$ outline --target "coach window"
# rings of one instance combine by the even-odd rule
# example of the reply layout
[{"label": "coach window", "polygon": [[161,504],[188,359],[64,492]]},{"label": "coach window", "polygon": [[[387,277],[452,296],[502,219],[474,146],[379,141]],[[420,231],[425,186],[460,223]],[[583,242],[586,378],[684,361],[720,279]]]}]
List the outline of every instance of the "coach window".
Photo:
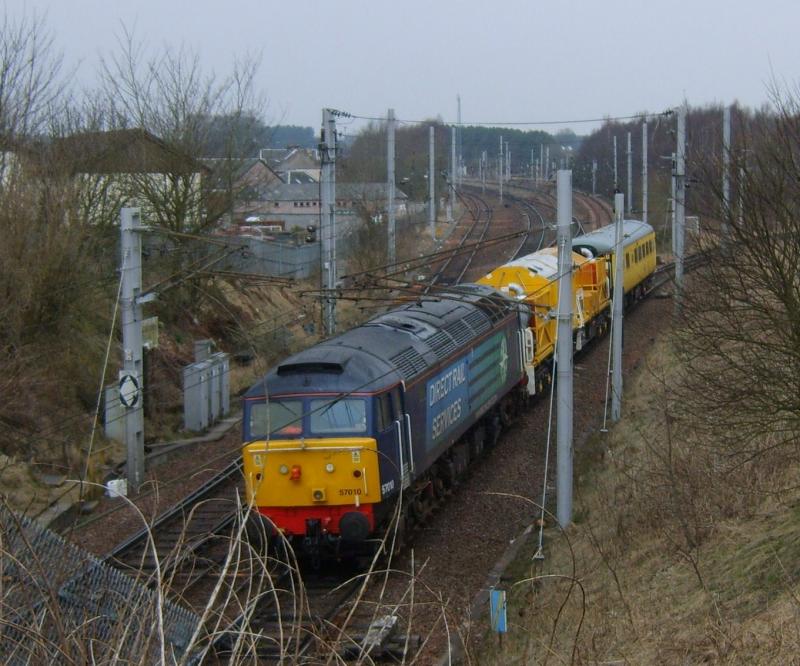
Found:
[{"label": "coach window", "polygon": [[630,268],[630,254],[628,253],[626,253],[626,268]]}]

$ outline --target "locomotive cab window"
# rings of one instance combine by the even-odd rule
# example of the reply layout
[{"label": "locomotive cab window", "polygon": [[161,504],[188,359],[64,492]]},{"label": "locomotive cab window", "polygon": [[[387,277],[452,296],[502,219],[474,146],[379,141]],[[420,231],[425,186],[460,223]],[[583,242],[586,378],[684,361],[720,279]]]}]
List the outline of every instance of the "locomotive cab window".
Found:
[{"label": "locomotive cab window", "polygon": [[385,394],[378,397],[375,402],[376,406],[377,425],[377,429],[382,432],[390,428],[393,422],[391,411],[391,404],[389,394]]},{"label": "locomotive cab window", "polygon": [[346,433],[365,433],[367,429],[367,419],[366,400],[359,398],[345,398],[341,399],[310,400],[310,427],[311,433],[316,435]]},{"label": "locomotive cab window", "polygon": [[250,405],[249,422],[249,430],[251,438],[264,437],[268,434],[275,436],[294,436],[302,434],[302,401],[295,400],[276,401],[272,400],[267,403],[255,403]]}]

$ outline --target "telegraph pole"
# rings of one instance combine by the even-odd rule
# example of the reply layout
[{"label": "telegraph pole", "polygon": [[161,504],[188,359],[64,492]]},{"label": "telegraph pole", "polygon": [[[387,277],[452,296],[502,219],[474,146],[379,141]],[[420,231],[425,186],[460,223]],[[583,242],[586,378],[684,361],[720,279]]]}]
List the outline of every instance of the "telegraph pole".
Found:
[{"label": "telegraph pole", "polygon": [[647,120],[645,116],[642,123],[642,219],[644,223],[648,223],[648,135]]},{"label": "telegraph pole", "polygon": [[596,195],[596,184],[597,164],[597,160],[593,158],[592,165],[592,195]]},{"label": "telegraph pole", "polygon": [[722,189],[723,201],[722,224],[722,236],[723,244],[728,241],[729,231],[727,219],[731,209],[730,192],[730,167],[731,135],[731,109],[729,106],[724,108],[723,113],[723,176]]},{"label": "telegraph pole", "polygon": [[396,261],[396,230],[395,207],[395,129],[396,123],[394,109],[388,109],[387,120],[387,190],[388,194],[387,217],[387,235],[388,245],[387,252],[388,264],[393,265]]},{"label": "telegraph pole", "polygon": [[617,155],[617,138],[615,135],[613,138],[613,172],[614,188],[615,194],[618,190],[618,178]]},{"label": "telegraph pole", "polygon": [[623,265],[625,260],[623,245],[623,227],[624,195],[618,192],[615,196],[615,217],[616,221],[615,230],[614,271],[612,311],[612,401],[611,418],[613,422],[618,422],[621,417],[621,403],[623,386],[622,380],[623,301],[624,297],[623,280]]},{"label": "telegraph pole", "polygon": [[557,390],[557,518],[562,528],[567,526],[572,520],[573,455],[572,448],[573,422],[573,347],[572,324],[572,257],[571,234],[572,210],[572,173],[568,170],[559,170],[557,174],[557,229],[559,292],[558,302],[556,354]]},{"label": "telegraph pole", "polygon": [[144,452],[144,423],[143,394],[144,386],[143,363],[142,303],[140,297],[142,282],[140,209],[136,208],[122,208],[120,214],[121,246],[121,267],[120,316],[122,332],[123,368],[119,375],[120,401],[124,409],[124,436],[127,453],[126,471],[130,492],[137,494],[144,480],[145,465]]},{"label": "telegraph pole", "polygon": [[429,167],[428,171],[429,201],[429,226],[432,239],[436,239],[435,227],[436,215],[435,190],[435,178],[434,174],[435,166],[434,154],[435,148],[435,130],[433,124],[429,128]]},{"label": "telegraph pole", "polygon": [[335,186],[336,124],[334,110],[325,108],[323,111],[321,151],[321,202],[320,213],[321,217],[322,265],[322,277],[325,294],[323,302],[323,322],[325,334],[330,337],[336,333],[334,290],[336,286],[335,209],[336,203]]},{"label": "telegraph pole", "polygon": [[482,151],[481,159],[482,163],[482,177],[481,181],[482,189],[482,193],[485,194],[485,187],[487,175],[488,160],[487,151]]},{"label": "telegraph pole", "polygon": [[680,310],[682,297],[684,277],[685,229],[685,153],[686,131],[686,104],[684,103],[678,111],[677,124],[676,176],[676,235],[675,256],[676,304],[676,309]]},{"label": "telegraph pole", "polygon": [[504,158],[503,156],[504,152],[504,143],[502,135],[500,138],[500,151],[498,161],[498,170],[499,192],[499,197],[502,206],[503,200]]},{"label": "telegraph pole", "polygon": [[506,153],[506,181],[510,183],[511,179],[511,157],[510,148],[507,140],[505,145]]},{"label": "telegraph pole", "polygon": [[627,132],[627,190],[626,201],[628,214],[631,214],[632,209],[633,191],[632,168],[632,157],[631,136],[631,132]]}]

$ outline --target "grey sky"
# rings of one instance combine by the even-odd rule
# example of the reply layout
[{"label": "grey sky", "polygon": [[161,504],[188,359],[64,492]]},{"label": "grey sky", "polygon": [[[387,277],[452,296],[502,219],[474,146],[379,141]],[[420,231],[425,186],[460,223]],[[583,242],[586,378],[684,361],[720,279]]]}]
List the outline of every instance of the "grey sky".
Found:
[{"label": "grey sky", "polygon": [[[271,103],[265,114],[269,121],[318,126],[323,105],[362,115],[382,115],[393,106],[401,119],[422,119],[440,115],[446,120],[455,120],[456,94],[461,93],[464,122],[541,121],[629,115],[643,110],[659,111],[679,103],[684,95],[692,105],[737,101],[755,107],[767,100],[766,83],[773,76],[791,83],[797,80],[800,63],[800,3],[795,0],[680,0],[669,2],[529,0],[438,2],[434,0],[313,2],[301,0],[192,0],[8,0],[5,7],[11,16],[44,11],[68,66],[78,64],[80,81],[90,82],[100,53],[112,50],[123,22],[155,46],[181,43],[199,52],[206,67],[222,74],[229,71],[234,54],[263,53],[260,84]],[[588,126],[574,126],[579,134]]]}]

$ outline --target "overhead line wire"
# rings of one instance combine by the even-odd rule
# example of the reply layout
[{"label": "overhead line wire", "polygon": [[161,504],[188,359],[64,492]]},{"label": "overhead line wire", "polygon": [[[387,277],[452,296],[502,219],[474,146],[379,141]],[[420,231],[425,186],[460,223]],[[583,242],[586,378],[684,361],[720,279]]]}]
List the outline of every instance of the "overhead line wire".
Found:
[{"label": "overhead line wire", "polygon": [[[560,120],[526,121],[492,121],[454,122],[438,121],[432,118],[423,120],[401,119],[396,119],[398,123],[407,124],[439,124],[447,126],[458,126],[462,127],[479,126],[487,127],[498,126],[540,126],[574,124],[630,120],[645,118],[655,118],[672,115],[673,109],[668,109],[662,112],[650,113],[641,113],[624,116],[609,116],[598,118],[592,118]],[[351,117],[363,120],[378,121],[386,121],[386,116],[370,116],[355,114],[351,114]]]}]

